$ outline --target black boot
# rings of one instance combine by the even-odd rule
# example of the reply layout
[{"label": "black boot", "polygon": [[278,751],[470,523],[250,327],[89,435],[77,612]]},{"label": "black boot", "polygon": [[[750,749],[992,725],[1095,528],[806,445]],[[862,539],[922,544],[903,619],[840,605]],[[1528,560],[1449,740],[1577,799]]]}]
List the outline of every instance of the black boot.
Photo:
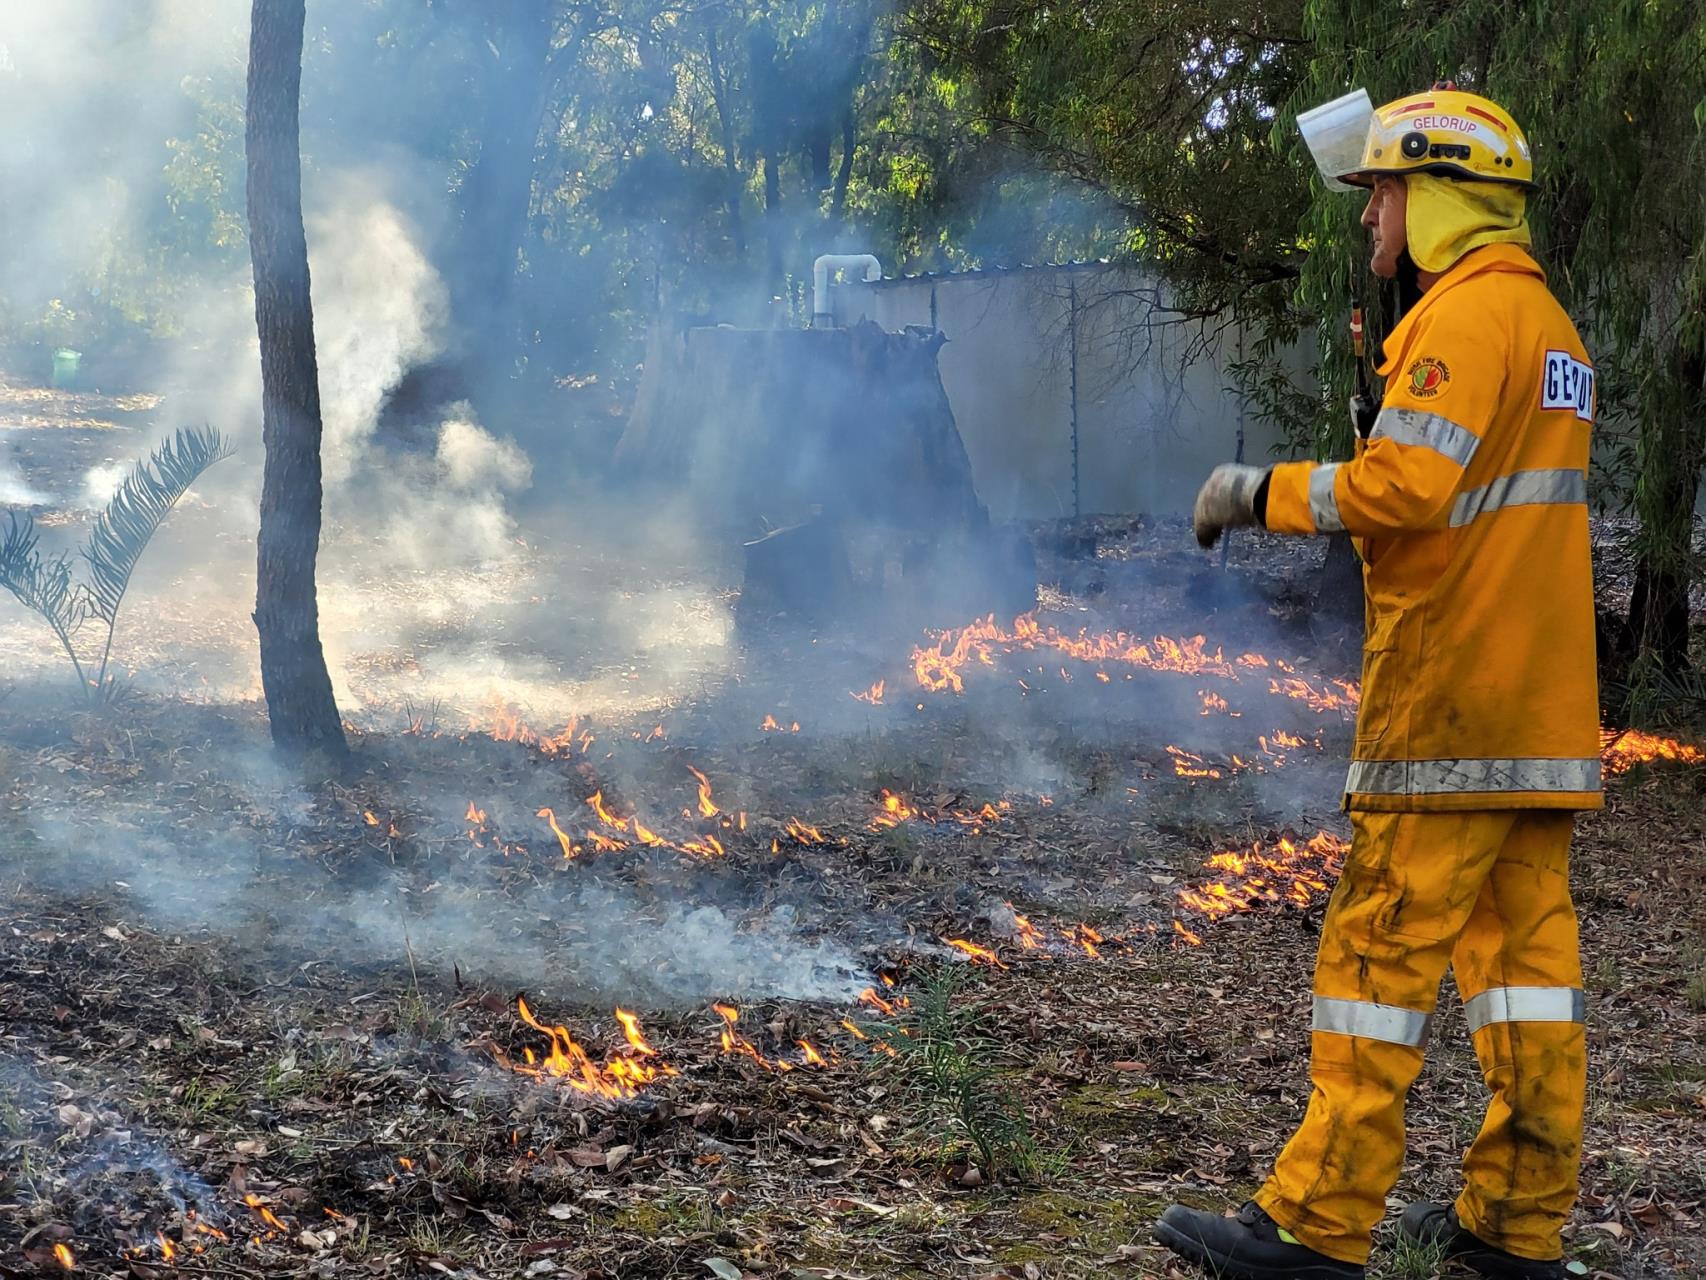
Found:
[{"label": "black boot", "polygon": [[1363,1266],[1331,1258],[1282,1238],[1280,1226],[1253,1201],[1243,1206],[1234,1218],[1174,1205],[1166,1211],[1153,1229],[1156,1241],[1182,1257],[1208,1269],[1219,1280],[1358,1280],[1366,1274]]},{"label": "black boot", "polygon": [[1495,1280],[1563,1280],[1566,1273],[1561,1261],[1544,1262],[1521,1257],[1487,1244],[1462,1226],[1453,1208],[1422,1202],[1407,1206],[1400,1223],[1400,1232],[1407,1239],[1418,1244],[1441,1247],[1446,1259],[1459,1261],[1480,1275]]}]

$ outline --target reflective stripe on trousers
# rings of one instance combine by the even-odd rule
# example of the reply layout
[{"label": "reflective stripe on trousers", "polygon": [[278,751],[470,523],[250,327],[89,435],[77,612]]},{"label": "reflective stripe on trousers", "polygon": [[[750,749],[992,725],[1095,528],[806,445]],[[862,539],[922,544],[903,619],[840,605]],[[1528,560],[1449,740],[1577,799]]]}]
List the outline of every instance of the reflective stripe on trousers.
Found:
[{"label": "reflective stripe on trousers", "polygon": [[1427,1041],[1433,1016],[1397,1006],[1316,996],[1313,1001],[1312,1030],[1344,1035],[1419,1048]]},{"label": "reflective stripe on trousers", "polygon": [[1473,1034],[1494,1023],[1583,1023],[1585,1019],[1585,997],[1582,989],[1570,987],[1542,987],[1529,986],[1492,988],[1466,1000],[1464,1006],[1469,1029]]},{"label": "reflective stripe on trousers", "polygon": [[1350,764],[1345,790],[1350,793],[1399,795],[1497,792],[1589,792],[1601,789],[1601,761],[1595,757],[1585,759],[1563,758],[1499,758],[1415,760],[1355,760]]}]

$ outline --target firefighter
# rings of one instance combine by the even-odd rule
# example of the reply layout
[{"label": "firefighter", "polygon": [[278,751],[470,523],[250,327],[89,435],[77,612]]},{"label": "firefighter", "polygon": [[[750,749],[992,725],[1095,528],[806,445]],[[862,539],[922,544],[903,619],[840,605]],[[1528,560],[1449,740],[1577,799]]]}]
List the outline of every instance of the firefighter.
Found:
[{"label": "firefighter", "polygon": [[[1222,1277],[1362,1277],[1373,1231],[1401,1169],[1405,1094],[1420,1070],[1441,981],[1449,962],[1492,1101],[1462,1164],[1462,1190],[1454,1205],[1410,1205],[1399,1229],[1490,1277],[1562,1277],[1560,1230],[1577,1194],[1585,1078],[1582,976],[1567,864],[1574,812],[1602,805],[1587,484],[1596,371],[1528,249],[1525,199],[1533,184],[1529,146],[1513,118],[1493,101],[1441,85],[1362,115],[1360,156],[1326,175],[1370,191],[1362,222],[1372,235],[1371,269],[1413,300],[1384,343],[1385,395],[1377,413],[1363,413],[1351,461],[1217,467],[1197,497],[1194,529],[1206,547],[1228,527],[1257,524],[1282,534],[1350,533],[1365,565],[1366,617],[1362,694],[1345,796],[1355,840],[1324,922],[1313,982],[1311,1092],[1305,1118],[1252,1202],[1230,1217],[1173,1206],[1156,1225],[1157,1241]],[[1335,143],[1306,133],[1319,164]]]}]

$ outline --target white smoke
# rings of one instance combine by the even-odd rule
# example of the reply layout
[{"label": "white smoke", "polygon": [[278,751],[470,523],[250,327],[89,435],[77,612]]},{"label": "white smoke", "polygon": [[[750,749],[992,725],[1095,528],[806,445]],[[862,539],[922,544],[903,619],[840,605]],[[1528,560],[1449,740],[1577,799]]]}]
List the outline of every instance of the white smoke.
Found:
[{"label": "white smoke", "polygon": [[498,560],[515,552],[515,524],[505,499],[531,485],[533,463],[513,441],[498,439],[473,420],[470,405],[452,405],[438,429],[437,449],[430,458],[412,456],[392,460],[376,492],[386,520],[380,534],[387,559],[416,568]]},{"label": "white smoke", "polygon": [[409,368],[441,353],[448,315],[448,290],[420,247],[419,232],[393,203],[379,174],[342,173],[322,183],[308,227],[324,432],[323,460],[328,486],[347,482],[364,459],[386,394]]},{"label": "white smoke", "polygon": [[107,462],[92,467],[85,473],[82,490],[82,504],[90,510],[103,509],[119,488],[129,470],[125,463]]},{"label": "white smoke", "polygon": [[40,506],[50,502],[51,498],[28,483],[25,479],[7,460],[0,458],[0,503],[11,506]]}]

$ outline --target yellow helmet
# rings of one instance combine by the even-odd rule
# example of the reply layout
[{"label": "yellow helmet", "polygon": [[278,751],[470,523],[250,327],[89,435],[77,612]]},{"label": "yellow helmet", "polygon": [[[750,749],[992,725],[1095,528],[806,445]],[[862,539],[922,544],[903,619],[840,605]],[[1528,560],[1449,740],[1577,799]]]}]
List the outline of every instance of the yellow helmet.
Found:
[{"label": "yellow helmet", "polygon": [[1532,157],[1525,135],[1509,113],[1490,99],[1457,90],[1449,82],[1428,91],[1400,98],[1375,110],[1369,123],[1360,163],[1353,170],[1334,175],[1346,184],[1369,187],[1377,174],[1405,175],[1419,173],[1534,188]]}]

